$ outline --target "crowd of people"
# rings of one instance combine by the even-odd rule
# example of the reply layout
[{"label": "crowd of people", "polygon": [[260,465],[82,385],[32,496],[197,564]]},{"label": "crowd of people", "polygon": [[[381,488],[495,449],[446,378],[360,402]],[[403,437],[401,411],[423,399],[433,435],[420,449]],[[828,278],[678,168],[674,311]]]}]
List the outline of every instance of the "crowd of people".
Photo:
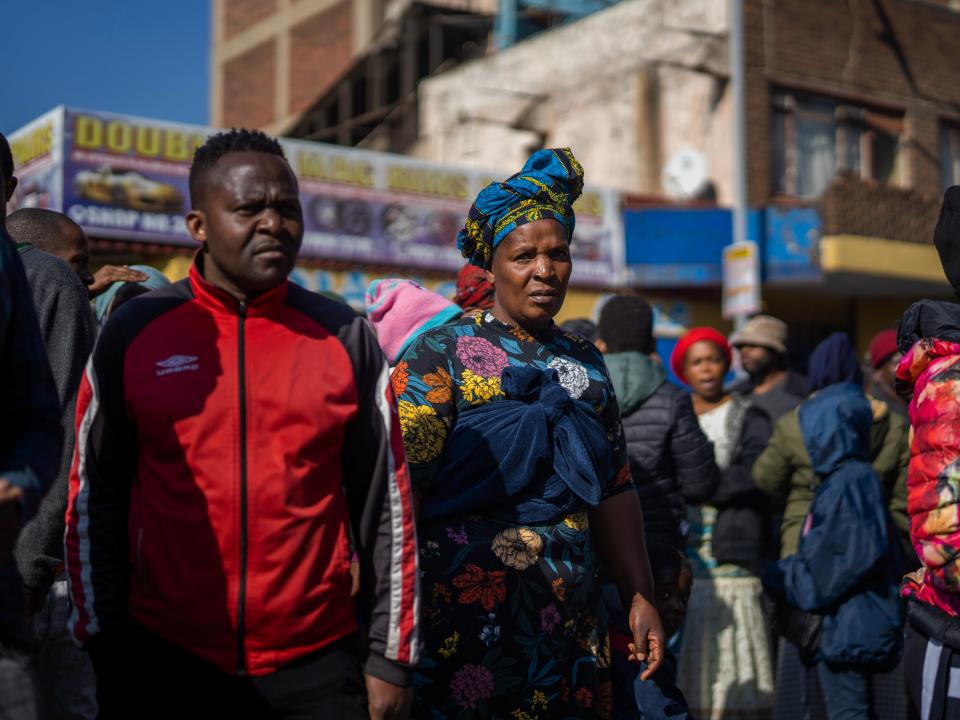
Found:
[{"label": "crowd of people", "polygon": [[[713,327],[691,328],[665,357],[658,356],[652,306],[638,294],[615,295],[595,318],[557,325],[573,266],[570,250],[584,171],[569,149],[538,150],[517,174],[479,193],[456,240],[465,260],[454,299],[442,297],[406,278],[384,278],[371,283],[362,315],[331,294],[315,294],[288,281],[304,234],[297,182],[278,142],[257,131],[214,134],[196,153],[190,172],[189,232],[199,247],[187,279],[172,283],[148,266],[91,268],[84,230],[60,213],[32,208],[5,213],[17,183],[10,148],[0,135],[0,397],[0,718],[496,718],[504,720],[587,718],[952,718],[960,717],[960,389],[960,305],[922,299],[873,340],[864,359],[844,332],[828,336],[811,352],[804,374],[787,365],[789,327],[773,316],[755,316],[729,337]],[[948,190],[935,239],[948,281],[960,289],[960,187]]]}]

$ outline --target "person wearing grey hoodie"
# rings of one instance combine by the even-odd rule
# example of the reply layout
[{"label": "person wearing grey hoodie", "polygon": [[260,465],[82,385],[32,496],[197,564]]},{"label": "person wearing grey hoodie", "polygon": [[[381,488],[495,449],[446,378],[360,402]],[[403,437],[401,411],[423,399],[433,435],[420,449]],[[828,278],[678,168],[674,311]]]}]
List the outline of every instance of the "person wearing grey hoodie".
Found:
[{"label": "person wearing grey hoodie", "polygon": [[651,306],[640,296],[626,295],[612,297],[604,306],[599,317],[597,346],[603,353],[620,408],[630,461],[630,468],[641,502],[647,543],[672,546],[683,551],[685,543],[684,530],[687,504],[698,505],[707,501],[714,493],[720,481],[720,473],[714,458],[713,448],[702,431],[693,410],[689,394],[666,381],[666,372],[656,355],[653,334],[653,312]]}]

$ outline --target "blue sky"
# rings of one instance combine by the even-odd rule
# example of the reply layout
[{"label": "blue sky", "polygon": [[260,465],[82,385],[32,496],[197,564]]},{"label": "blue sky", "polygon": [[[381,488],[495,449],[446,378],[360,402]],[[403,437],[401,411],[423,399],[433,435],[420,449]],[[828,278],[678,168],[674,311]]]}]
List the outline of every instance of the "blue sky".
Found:
[{"label": "blue sky", "polygon": [[0,132],[8,133],[59,104],[193,123],[206,123],[209,117],[208,98],[210,42],[210,0],[134,0],[37,0],[2,2],[2,97],[0,101]]}]

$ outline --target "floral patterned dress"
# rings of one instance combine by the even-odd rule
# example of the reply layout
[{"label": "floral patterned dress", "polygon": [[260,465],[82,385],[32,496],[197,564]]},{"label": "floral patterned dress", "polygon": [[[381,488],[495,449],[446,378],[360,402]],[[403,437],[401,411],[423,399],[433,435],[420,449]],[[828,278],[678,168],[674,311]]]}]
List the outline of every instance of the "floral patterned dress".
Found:
[{"label": "floral patterned dress", "polygon": [[[542,526],[518,526],[475,515],[419,524],[424,656],[416,674],[414,717],[432,720],[440,718],[502,718],[512,720],[609,717],[611,708],[609,644],[596,562],[585,511]],[[610,477],[603,479],[603,498],[633,488],[616,400],[600,353],[588,341],[552,326],[535,336],[497,321],[490,313],[480,313],[426,332],[405,352],[392,377],[415,494],[424,499],[431,493],[448,434],[464,409],[502,399],[500,372],[509,365],[554,368],[569,395],[593,405],[606,426],[614,455]]]}]

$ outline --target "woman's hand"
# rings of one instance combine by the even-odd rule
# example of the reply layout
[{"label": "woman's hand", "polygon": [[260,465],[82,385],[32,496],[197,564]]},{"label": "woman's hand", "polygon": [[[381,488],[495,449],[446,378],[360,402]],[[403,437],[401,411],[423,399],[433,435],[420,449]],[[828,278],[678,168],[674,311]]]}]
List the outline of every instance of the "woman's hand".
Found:
[{"label": "woman's hand", "polygon": [[640,680],[648,680],[659,668],[663,658],[663,649],[665,645],[664,633],[661,620],[657,611],[643,596],[638,593],[633,596],[629,613],[629,624],[633,637],[633,642],[627,645],[630,651],[629,660],[636,662],[647,662],[647,667],[640,676]]}]

